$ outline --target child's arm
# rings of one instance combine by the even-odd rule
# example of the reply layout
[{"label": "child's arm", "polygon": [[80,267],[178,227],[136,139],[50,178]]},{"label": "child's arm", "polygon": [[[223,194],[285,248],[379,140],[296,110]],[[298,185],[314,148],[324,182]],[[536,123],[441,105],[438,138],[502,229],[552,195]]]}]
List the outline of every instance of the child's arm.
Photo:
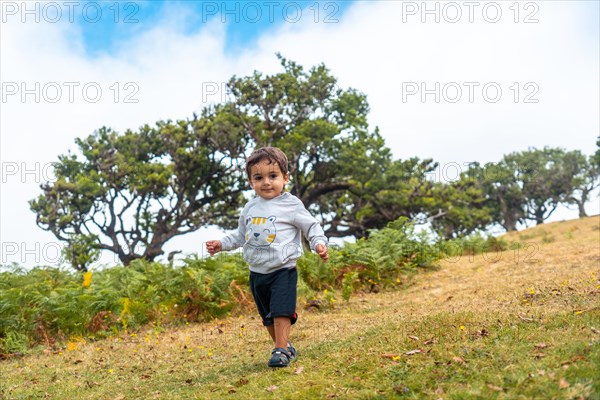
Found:
[{"label": "child's arm", "polygon": [[222,245],[221,241],[217,240],[211,240],[207,242],[206,241],[206,246],[207,250],[211,256],[221,251],[222,251]]},{"label": "child's arm", "polygon": [[206,242],[206,246],[207,250],[211,256],[221,251],[233,250],[241,246],[245,243],[245,229],[244,216],[243,214],[239,216],[238,225],[238,229],[231,234],[224,237],[220,240],[211,240]]},{"label": "child's arm", "polygon": [[306,209],[303,204],[299,204],[296,208],[295,213],[295,225],[301,229],[303,234],[309,242],[310,248],[318,254],[323,260],[327,261],[328,257],[328,250],[327,245],[328,241],[320,224]]},{"label": "child's arm", "polygon": [[328,249],[326,245],[319,243],[318,245],[317,243],[315,250],[318,255],[325,261],[327,261],[329,257],[328,253]]}]

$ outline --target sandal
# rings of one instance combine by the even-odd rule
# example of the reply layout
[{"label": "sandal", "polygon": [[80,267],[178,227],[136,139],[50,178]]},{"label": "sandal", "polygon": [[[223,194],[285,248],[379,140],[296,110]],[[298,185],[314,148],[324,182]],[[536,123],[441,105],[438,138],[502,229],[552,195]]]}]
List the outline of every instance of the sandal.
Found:
[{"label": "sandal", "polygon": [[283,348],[274,348],[272,351],[272,356],[268,363],[268,366],[274,368],[283,367],[287,367],[289,364],[292,356],[288,350]]},{"label": "sandal", "polygon": [[288,341],[288,345],[287,349],[290,354],[290,362],[293,361],[297,358],[297,351],[294,347],[291,342]]}]

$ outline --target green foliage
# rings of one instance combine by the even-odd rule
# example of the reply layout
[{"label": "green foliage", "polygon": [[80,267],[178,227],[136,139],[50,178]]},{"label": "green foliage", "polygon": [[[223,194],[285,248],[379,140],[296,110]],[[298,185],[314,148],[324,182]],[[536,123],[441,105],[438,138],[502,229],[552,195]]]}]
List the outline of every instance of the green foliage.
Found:
[{"label": "green foliage", "polygon": [[[107,336],[122,330],[136,329],[151,322],[157,329],[166,325],[195,321],[204,321],[229,314],[238,308],[250,305],[252,299],[248,286],[248,269],[240,254],[222,253],[215,257],[201,259],[196,256],[185,259],[182,267],[176,267],[140,260],[133,260],[128,267],[121,266],[85,274],[53,268],[38,268],[28,271],[15,267],[0,274],[0,353],[22,351],[37,343],[52,345],[55,341],[76,337],[94,338]],[[439,255],[424,233],[415,233],[414,224],[401,217],[381,230],[371,232],[370,237],[339,248],[332,248],[330,262],[324,263],[315,253],[307,253],[297,262],[300,275],[299,294],[306,300],[314,299],[321,306],[330,307],[336,302],[336,290],[341,289],[343,298],[347,300],[357,290],[375,291],[385,287],[395,287],[406,275],[434,264]]]},{"label": "green foliage", "polygon": [[467,236],[478,230],[485,229],[493,220],[493,210],[489,203],[481,186],[466,174],[462,174],[459,180],[447,184],[441,183],[436,184],[433,191],[431,210],[430,216],[432,228],[439,236],[449,240],[454,238]]},{"label": "green foliage", "polygon": [[65,260],[69,261],[74,269],[81,271],[87,271],[89,266],[100,258],[100,250],[95,246],[98,241],[98,237],[95,235],[80,235],[75,234],[68,242],[68,245],[63,248],[62,254]]},{"label": "green foliage", "polygon": [[175,236],[195,231],[209,222],[231,227],[236,219],[236,209],[241,203],[245,182],[237,167],[243,158],[244,144],[241,138],[226,140],[236,135],[235,129],[223,136],[222,131],[227,128],[227,120],[220,115],[208,115],[184,121],[158,121],[154,127],[146,125],[135,131],[128,130],[121,135],[105,126],[86,138],[75,139],[80,154],[62,154],[54,165],[55,182],[48,182],[41,185],[43,193],[29,202],[31,210],[36,213],[36,221],[39,227],[52,233],[60,240],[68,243],[68,258],[76,269],[84,271],[99,249],[114,252],[125,266],[138,257],[150,261],[163,254],[162,246]]},{"label": "green foliage", "polygon": [[524,201],[525,219],[535,220],[537,224],[541,224],[555,211],[557,207],[574,189],[573,173],[577,173],[567,163],[567,153],[562,148],[554,148],[546,147],[541,150],[533,148],[526,151],[512,153],[504,156],[503,160],[514,173],[522,191]]},{"label": "green foliage", "polygon": [[484,235],[479,232],[466,236],[450,240],[437,242],[436,246],[441,256],[450,258],[466,256],[467,255],[473,255],[491,252],[497,252],[506,250],[510,248],[514,248],[514,243],[510,243],[504,239],[495,237],[491,235]]},{"label": "green foliage", "polygon": [[[303,66],[278,55],[284,71],[271,75],[265,75],[259,72],[243,77],[232,77],[228,83],[232,101],[217,107],[217,112],[230,115],[231,125],[243,133],[249,147],[278,146],[288,155],[290,171],[290,192],[321,217],[327,236],[365,236],[367,229],[380,228],[400,215],[383,216],[381,210],[370,206],[369,213],[376,212],[373,223],[354,224],[356,212],[366,206],[361,200],[360,192],[373,192],[377,187],[370,188],[370,182],[378,178],[391,162],[391,153],[377,129],[370,131],[367,121],[369,109],[366,95],[353,88],[341,89],[337,84],[337,80],[323,64],[305,70]],[[337,203],[342,197],[344,205]]]},{"label": "green foliage", "polygon": [[347,243],[341,248],[331,248],[330,253],[330,259],[327,264],[323,263],[317,255],[307,254],[298,261],[298,267],[301,278],[314,290],[333,289],[342,289],[342,294],[345,299],[349,298],[351,292],[359,288],[370,291],[378,290],[383,287],[395,286],[403,275],[414,273],[417,269],[431,267],[439,258],[434,246],[429,241],[426,233],[417,234],[414,230],[414,224],[403,217],[391,223],[382,230],[371,232],[368,239],[361,238],[354,243]]},{"label": "green foliage", "polygon": [[[585,205],[588,201],[592,192],[600,186],[600,148],[596,153],[588,158],[578,150],[566,152],[562,157],[562,167],[565,171],[563,178],[564,195],[561,200],[568,204],[575,204],[579,210],[579,217],[582,218],[587,216],[585,209]],[[596,144],[600,144],[600,139]]]},{"label": "green foliage", "polygon": [[357,289],[357,283],[360,283],[358,273],[357,271],[352,271],[344,274],[342,282],[342,296],[344,300],[349,301],[351,296]]},{"label": "green foliage", "polygon": [[244,298],[252,298],[247,288],[248,278],[247,267],[239,255],[223,254],[211,259],[188,258],[183,267],[174,268],[167,265],[139,260],[132,262],[129,268],[116,267],[93,273],[92,282],[89,288],[82,286],[83,274],[52,268],[38,268],[28,271],[14,269],[0,273],[0,353],[21,351],[36,343],[50,345],[57,339],[64,339],[72,336],[91,337],[101,337],[123,329],[135,329],[149,322],[159,325],[208,320],[228,313]]}]

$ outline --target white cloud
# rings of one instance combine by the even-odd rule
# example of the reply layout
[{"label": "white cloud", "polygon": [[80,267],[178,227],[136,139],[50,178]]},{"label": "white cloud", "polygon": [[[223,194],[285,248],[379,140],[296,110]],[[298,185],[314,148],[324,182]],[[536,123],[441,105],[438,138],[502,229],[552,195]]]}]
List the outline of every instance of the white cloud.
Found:
[{"label": "white cloud", "polygon": [[[549,145],[581,150],[590,155],[595,149],[595,139],[599,132],[599,93],[597,20],[595,30],[586,30],[588,6],[585,2],[537,2],[538,11],[520,2],[519,24],[513,21],[512,3],[501,3],[502,17],[498,23],[486,22],[481,11],[486,2],[474,10],[474,23],[468,23],[468,9],[459,1],[463,15],[458,23],[434,22],[431,14],[423,24],[420,14],[403,16],[416,2],[356,2],[342,15],[334,15],[340,22],[315,24],[311,14],[297,23],[282,24],[264,32],[255,45],[234,54],[228,53],[225,26],[217,19],[199,26],[192,34],[184,34],[181,28],[190,10],[183,5],[174,6],[153,28],[119,44],[115,53],[90,58],[85,51],[79,26],[67,23],[22,23],[14,18],[2,24],[1,47],[2,84],[25,82],[30,90],[37,81],[50,97],[54,96],[52,81],[63,89],[63,98],[54,104],[42,99],[38,105],[29,94],[23,104],[18,93],[2,102],[0,153],[4,169],[1,198],[1,242],[25,244],[28,250],[54,242],[53,236],[38,229],[26,202],[40,193],[35,175],[7,175],[12,167],[34,169],[37,162],[41,176],[48,171],[44,165],[74,147],[73,138],[86,136],[104,124],[122,130],[163,119],[187,118],[207,103],[220,100],[222,92],[204,98],[208,84],[213,89],[234,74],[240,76],[258,70],[269,74],[280,70],[274,52],[279,52],[307,67],[324,62],[339,79],[341,87],[353,86],[367,94],[371,106],[370,123],[379,128],[396,157],[431,157],[443,164],[498,161],[505,153]],[[411,83],[431,89],[456,82],[462,90],[462,99],[453,105],[442,97],[437,104],[430,93],[423,104],[418,94],[402,99],[402,89]],[[215,228],[175,239],[165,249],[183,248],[186,253],[198,251],[203,240],[220,235]],[[497,104],[485,100],[480,89],[487,83],[497,84],[503,91]],[[103,91],[98,103],[85,102],[81,88],[86,84],[98,85]],[[3,260],[35,264],[34,256],[22,253],[9,257],[3,248]],[[68,102],[68,88],[63,82],[78,82],[73,103]],[[527,104],[522,100],[537,87],[537,103]],[[534,11],[539,23],[525,24],[522,18]],[[465,82],[477,82],[472,103]],[[562,210],[555,218],[576,217],[575,213]],[[513,102],[515,81],[519,83],[519,102]],[[588,207],[591,214],[600,212],[596,201]],[[124,103],[126,94],[140,102]],[[448,91],[446,97],[454,97],[456,92]],[[114,101],[117,86],[120,96]],[[439,3],[440,10],[449,3]]]}]

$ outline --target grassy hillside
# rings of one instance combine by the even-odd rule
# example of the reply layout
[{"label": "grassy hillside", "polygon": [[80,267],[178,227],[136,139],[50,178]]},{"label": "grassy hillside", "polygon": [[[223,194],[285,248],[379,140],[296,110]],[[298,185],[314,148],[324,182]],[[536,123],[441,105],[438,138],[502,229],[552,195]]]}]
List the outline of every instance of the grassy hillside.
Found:
[{"label": "grassy hillside", "polygon": [[0,362],[0,399],[50,398],[63,399],[91,399],[330,398],[521,399],[600,399],[600,216],[580,220],[553,223],[506,235],[506,240],[522,242],[521,249],[442,260],[438,270],[417,275],[407,289],[352,296],[349,302],[338,300],[334,309],[325,312],[303,311],[291,335],[299,353],[299,359],[288,369],[270,370],[266,365],[271,347],[267,334],[254,314],[164,331],[157,326],[98,342],[72,341],[61,351],[12,358]]}]

